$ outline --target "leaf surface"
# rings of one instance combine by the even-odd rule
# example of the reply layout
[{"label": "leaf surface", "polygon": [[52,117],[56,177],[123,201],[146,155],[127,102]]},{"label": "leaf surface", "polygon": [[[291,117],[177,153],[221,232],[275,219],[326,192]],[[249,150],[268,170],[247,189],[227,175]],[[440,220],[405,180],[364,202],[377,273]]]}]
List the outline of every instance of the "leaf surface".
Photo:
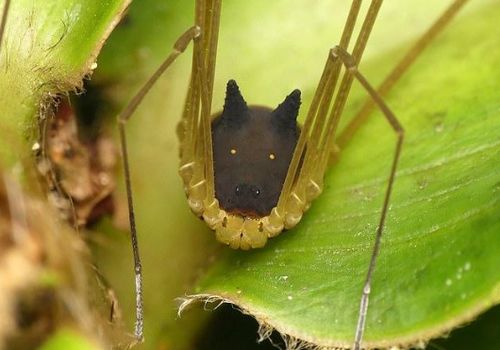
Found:
[{"label": "leaf surface", "polygon": [[[498,38],[494,35],[500,8],[497,3],[459,19],[424,53],[386,100],[406,129],[406,138],[389,211],[380,255],[375,273],[366,328],[365,345],[374,347],[416,343],[437,336],[497,303],[500,297],[500,219],[500,137],[499,58]],[[324,192],[296,228],[269,242],[266,248],[250,252],[227,252],[200,282],[196,292],[222,297],[255,316],[257,320],[293,337],[321,346],[349,346],[353,339],[362,288],[377,226],[396,137],[378,112],[360,130],[335,166],[327,174]],[[362,65],[368,76],[396,55],[389,51]],[[351,107],[359,104],[359,90],[353,98]]]},{"label": "leaf surface", "polygon": [[[372,292],[366,337],[370,345],[409,344],[438,335],[499,302],[499,228],[499,129],[498,62],[500,53],[494,33],[500,9],[495,1],[474,1],[426,51],[386,100],[405,126],[406,137]],[[144,260],[148,339],[154,344],[180,344],[179,328],[183,321],[175,320],[172,299],[189,291],[193,278],[200,275],[199,265],[210,265],[194,292],[228,299],[261,321],[289,335],[322,346],[349,346],[353,338],[361,289],[380,212],[396,138],[379,113],[369,120],[327,175],[325,190],[298,227],[270,241],[265,248],[250,252],[234,252],[220,246],[220,257],[213,259],[212,233],[189,213],[178,174],[177,142],[174,130],[180,116],[189,75],[190,53],[184,54],[150,92],[128,125],[132,170],[140,239]],[[248,103],[276,106],[294,87],[303,89],[302,118],[305,114],[329,48],[337,43],[348,6],[341,2],[322,3],[278,1],[224,2],[222,17],[213,107],[214,113],[221,108],[226,80],[236,78]],[[184,2],[159,3],[144,0],[131,8],[129,22],[115,33],[100,59],[99,83],[118,82],[111,93],[122,105],[168,53],[177,36],[192,24],[192,4]],[[428,1],[409,4],[385,2],[360,68],[374,85],[383,79],[409,46],[446,7],[446,3]],[[131,276],[123,273],[124,266],[113,254],[107,257],[109,270],[130,292]],[[345,115],[352,115],[367,96],[356,86]]]}]

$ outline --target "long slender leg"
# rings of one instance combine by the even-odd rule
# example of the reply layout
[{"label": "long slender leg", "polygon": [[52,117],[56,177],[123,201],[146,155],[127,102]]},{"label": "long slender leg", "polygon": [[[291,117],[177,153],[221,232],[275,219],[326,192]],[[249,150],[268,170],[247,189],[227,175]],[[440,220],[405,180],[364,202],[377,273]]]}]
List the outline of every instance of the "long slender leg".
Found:
[{"label": "long slender leg", "polygon": [[188,202],[192,210],[198,215],[202,215],[208,224],[217,221],[219,212],[218,203],[215,197],[211,124],[211,109],[220,17],[222,0],[196,0],[196,23],[201,29],[201,36],[194,41],[193,59],[190,83],[184,111],[180,124],[179,134],[181,154],[181,165],[179,171],[184,183],[188,198]]},{"label": "long slender leg", "polygon": [[[325,70],[319,84],[290,165],[289,169],[277,207],[272,212],[268,219],[269,223],[266,227],[269,232],[280,232],[279,223],[284,221],[285,228],[291,228],[299,221],[304,211],[308,208],[308,204],[321,193],[324,173],[326,168],[337,125],[344,107],[353,79],[350,74],[345,73],[342,79],[334,101],[331,113],[326,117],[328,112],[339,75],[341,66],[336,57],[329,55]],[[358,63],[360,60],[383,0],[372,0],[355,43],[352,55]],[[341,42],[341,46],[346,49],[354,27],[359,10],[360,2],[354,1],[345,27]]]},{"label": "long slender leg", "polygon": [[[309,143],[317,137],[319,132],[322,128],[330,105],[340,72],[341,66],[338,61],[333,59],[329,54],[324,69],[316,90],[304,124],[288,170],[278,202],[277,207],[273,209],[267,220],[266,228],[271,236],[280,233],[285,225],[289,228],[294,226],[300,219],[304,209],[304,199],[305,195],[297,195],[296,192],[302,193],[294,181],[299,178],[298,174],[304,174],[304,170],[311,162],[310,149],[314,148]],[[352,36],[361,5],[361,0],[353,0],[344,28],[340,42],[343,47],[347,48]],[[321,192],[321,185],[312,182],[315,186],[315,192]],[[303,159],[307,151],[307,159]]]},{"label": "long slender leg", "polygon": [[[344,75],[336,97],[334,102],[330,116],[324,130],[322,139],[318,149],[321,151],[321,157],[317,163],[316,172],[312,177],[323,177],[327,167],[331,149],[335,138],[336,130],[344,109],[353,80],[353,75],[346,73]],[[357,65],[360,61],[363,53],[372,30],[380,8],[382,4],[382,1],[373,0],[364,21],[359,35],[352,53],[352,58]]]},{"label": "long slender leg", "polygon": [[126,138],[125,125],[132,115],[147,93],[162,74],[187,47],[190,41],[200,35],[200,29],[194,26],[181,35],[174,45],[174,49],[158,69],[144,85],[121,113],[117,116],[123,161],[129,216],[130,229],[132,246],[134,261],[136,300],[136,311],[135,336],[137,341],[143,342],[143,309],[142,286],[142,268],[137,237],[131,182],[130,168],[129,164]]},{"label": "long slender leg", "polygon": [[372,275],[375,268],[376,262],[380,249],[381,239],[388,208],[389,201],[393,186],[397,167],[400,156],[404,135],[404,130],[398,120],[372,86],[368,82],[364,76],[358,71],[356,62],[350,54],[342,48],[337,46],[332,51],[332,55],[339,57],[346,67],[349,73],[360,82],[360,83],[367,91],[374,102],[380,109],[397,136],[397,141],[389,178],[381,214],[373,248],[360,302],[360,308],[353,349],[359,350],[361,345],[365,324],[371,288]]},{"label": "long slender leg", "polygon": [[[428,46],[446,27],[461,9],[469,0],[455,0],[440,16],[408,51],[384,80],[377,88],[377,93],[382,97],[386,96],[393,87],[413,63]],[[337,143],[340,148],[344,148],[358,129],[368,118],[376,105],[369,97],[360,110],[341,133],[338,138]]]},{"label": "long slender leg", "polygon": [[208,10],[206,13],[206,28],[204,41],[206,49],[205,50],[204,65],[198,65],[201,72],[200,77],[202,114],[201,118],[203,126],[203,138],[206,187],[206,204],[209,205],[214,201],[215,197],[212,142],[211,125],[211,109],[216,58],[220,18],[221,0],[207,1]]},{"label": "long slender leg", "polygon": [[[284,213],[286,204],[289,199],[292,190],[293,182],[300,170],[299,165],[305,151],[307,140],[315,139],[308,137],[312,135],[317,136],[318,130],[321,130],[321,126],[326,115],[327,114],[340,71],[340,64],[336,64],[329,54],[322,75],[311,104],[292,159],[289,168],[287,176],[284,183],[277,207],[278,216]],[[341,46],[347,48],[354,29],[361,5],[361,1],[357,0],[352,3],[341,39]]]}]

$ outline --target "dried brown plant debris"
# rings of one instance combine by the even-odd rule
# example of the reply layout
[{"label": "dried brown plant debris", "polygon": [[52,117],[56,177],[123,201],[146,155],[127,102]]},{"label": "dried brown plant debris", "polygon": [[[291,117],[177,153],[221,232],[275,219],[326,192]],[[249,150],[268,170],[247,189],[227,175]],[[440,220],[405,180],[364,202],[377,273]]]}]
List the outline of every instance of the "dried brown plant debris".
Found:
[{"label": "dried brown plant debris", "polygon": [[75,109],[71,105],[66,97],[60,99],[56,112],[51,116],[44,118],[41,123],[41,141],[36,143],[33,148],[37,156],[38,170],[46,181],[50,200],[61,213],[64,219],[79,227],[91,224],[104,215],[113,213],[115,208],[112,194],[115,188],[115,168],[117,160],[117,151],[115,145],[109,137],[100,133],[92,137],[83,138],[79,132]]},{"label": "dried brown plant debris", "polygon": [[[62,327],[72,327],[89,338],[93,342],[106,348],[110,345],[122,344],[126,346],[131,339],[123,331],[118,305],[113,293],[104,283],[90,262],[87,248],[79,236],[64,223],[60,221],[45,201],[32,198],[23,193],[19,183],[0,173],[0,295],[0,349],[27,349],[36,348],[56,330]],[[110,309],[116,310],[111,317]]]}]

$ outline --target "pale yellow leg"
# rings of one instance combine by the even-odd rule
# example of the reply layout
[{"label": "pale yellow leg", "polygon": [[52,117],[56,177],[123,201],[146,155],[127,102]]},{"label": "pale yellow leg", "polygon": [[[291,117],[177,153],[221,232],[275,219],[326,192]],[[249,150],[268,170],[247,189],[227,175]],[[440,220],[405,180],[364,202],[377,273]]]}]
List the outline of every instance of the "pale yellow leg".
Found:
[{"label": "pale yellow leg", "polygon": [[181,163],[179,171],[184,183],[189,205],[195,214],[203,216],[208,225],[212,227],[220,220],[218,203],[215,198],[211,122],[211,108],[220,17],[221,0],[196,0],[196,25],[201,28],[201,36],[195,40],[190,84],[183,117],[180,123],[179,132],[181,156]]},{"label": "pale yellow leg", "polygon": [[[271,212],[266,229],[278,232],[280,228],[290,228],[296,225],[300,220],[304,211],[308,209],[310,202],[321,193],[323,184],[323,177],[326,170],[327,161],[332,148],[335,131],[346,101],[352,82],[352,77],[346,72],[343,77],[329,115],[328,114],[340,73],[341,64],[335,56],[329,54],[325,67],[304,125],[295,151],[289,169],[277,207]],[[382,2],[382,0],[372,0],[353,50],[353,55],[358,63],[360,60]],[[358,15],[361,1],[353,1],[343,33],[340,46],[347,50]]]}]

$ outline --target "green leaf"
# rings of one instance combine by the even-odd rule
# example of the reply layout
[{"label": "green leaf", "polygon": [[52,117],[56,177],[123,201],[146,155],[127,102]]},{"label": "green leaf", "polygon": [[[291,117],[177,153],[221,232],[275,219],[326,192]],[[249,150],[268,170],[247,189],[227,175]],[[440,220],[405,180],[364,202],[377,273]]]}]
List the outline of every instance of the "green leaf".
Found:
[{"label": "green leaf", "polygon": [[0,51],[0,98],[2,111],[0,130],[0,158],[6,165],[25,158],[29,153],[29,146],[20,140],[28,138],[36,122],[37,114],[56,94],[71,91],[81,86],[83,77],[93,71],[96,58],[106,38],[117,23],[130,0],[94,0],[90,1],[76,0],[52,2],[20,0],[11,2],[4,38]]},{"label": "green leaf", "polygon": [[[435,337],[468,320],[500,300],[500,222],[498,214],[500,210],[500,146],[498,131],[500,127],[499,72],[500,46],[494,33],[500,11],[496,3],[458,20],[424,53],[386,100],[400,120],[407,132],[373,284],[364,345],[374,347],[416,343]],[[255,316],[258,321],[292,337],[322,346],[343,347],[352,344],[362,286],[369,259],[395,144],[395,136],[378,112],[359,132],[326,178],[324,193],[314,204],[298,227],[269,242],[265,249],[249,252],[227,252],[200,282],[196,293],[223,298]],[[368,76],[394,57],[394,52],[388,52],[363,65]],[[359,92],[352,103],[359,104]]]},{"label": "green leaf", "polygon": [[[437,335],[498,302],[500,277],[493,267],[498,265],[498,193],[498,115],[498,50],[493,33],[500,8],[491,1],[476,1],[431,45],[387,100],[404,124],[407,134],[372,294],[366,339],[373,343],[395,344],[413,342]],[[328,175],[324,194],[314,204],[299,227],[270,241],[264,249],[251,252],[234,252],[220,246],[221,254],[198,285],[196,292],[225,298],[281,332],[320,345],[348,345],[352,342],[361,288],[380,211],[394,145],[394,135],[379,114],[365,125]],[[172,298],[183,295],[214,251],[213,233],[189,213],[177,171],[178,159],[175,128],[180,116],[188,79],[190,54],[183,54],[148,95],[127,126],[139,233],[144,265],[147,340],[150,346],[175,344],[176,349],[186,346],[186,319],[175,320]],[[346,2],[299,2],[279,1],[225,2],[223,8],[213,107],[214,112],[222,106],[224,86],[229,78],[236,79],[250,103],[277,105],[288,92],[299,86],[304,92],[303,117],[328,51],[338,40],[347,9]],[[109,92],[122,106],[167,54],[176,37],[193,23],[191,2],[158,3],[152,0],[133,3],[127,24],[117,29],[99,60],[98,83],[116,83]],[[413,5],[385,2],[361,67],[374,85],[382,79],[414,40],[435,20],[448,4],[424,0]],[[102,255],[112,286],[120,285],[119,295],[128,295],[125,310],[133,316],[132,281],[128,242],[119,247],[108,248]],[[366,96],[359,88],[353,94],[347,114],[352,114]]]}]

